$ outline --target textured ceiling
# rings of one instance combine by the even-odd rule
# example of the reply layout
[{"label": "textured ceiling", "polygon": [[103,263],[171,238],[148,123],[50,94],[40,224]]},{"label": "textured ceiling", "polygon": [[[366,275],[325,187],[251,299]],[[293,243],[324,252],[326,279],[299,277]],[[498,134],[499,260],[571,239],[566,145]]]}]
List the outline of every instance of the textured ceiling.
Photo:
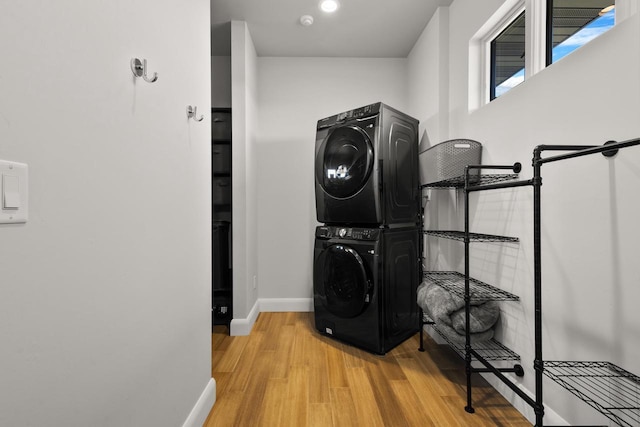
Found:
[{"label": "textured ceiling", "polygon": [[[319,0],[211,0],[212,55],[230,55],[230,20],[246,21],[258,55],[263,56],[330,57],[406,57],[438,7],[451,4],[452,0],[340,0],[341,8],[333,14],[327,14],[319,10]],[[308,27],[301,25],[299,20],[302,15],[312,15],[315,23]]]}]

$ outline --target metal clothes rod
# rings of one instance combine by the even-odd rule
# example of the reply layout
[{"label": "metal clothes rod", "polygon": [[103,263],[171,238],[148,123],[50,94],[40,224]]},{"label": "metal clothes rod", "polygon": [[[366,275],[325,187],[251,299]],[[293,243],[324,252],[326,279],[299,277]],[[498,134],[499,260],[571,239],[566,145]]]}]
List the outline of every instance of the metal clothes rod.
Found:
[{"label": "metal clothes rod", "polygon": [[638,145],[640,145],[640,139],[632,139],[624,141],[597,146],[582,146],[560,145],[541,145],[535,148],[540,151],[538,152],[554,150],[555,151],[576,150],[573,152],[561,155],[554,156],[546,158],[533,159],[541,164],[578,157],[609,151],[613,151],[622,148]]},{"label": "metal clothes rod", "polygon": [[539,145],[539,147],[543,147],[544,151],[575,151],[588,149],[601,146],[597,145],[565,145],[561,144],[545,145]]},{"label": "metal clothes rod", "polygon": [[528,186],[533,185],[533,180],[525,180],[523,181],[519,181],[502,183],[498,184],[492,184],[476,186],[471,186],[467,191],[471,192],[495,189],[499,189],[519,187]]},{"label": "metal clothes rod", "polygon": [[491,169],[498,170],[511,170],[515,173],[519,173],[521,171],[522,167],[521,163],[517,162],[512,165],[466,165],[464,174],[465,182],[464,188],[466,192],[496,189],[509,188],[530,185],[532,182],[524,181],[491,184],[479,185],[475,186],[470,184],[471,177],[469,172],[473,170]]},{"label": "metal clothes rod", "polygon": [[467,165],[466,168],[471,169],[481,169],[512,170],[517,173],[518,172],[519,172],[521,168],[521,164],[518,162],[513,165]]},{"label": "metal clothes rod", "polygon": [[521,163],[517,162],[512,165],[467,165],[465,168],[465,175],[467,175],[469,169],[492,169],[511,170],[515,173],[519,173],[522,167]]},{"label": "metal clothes rod", "polygon": [[[527,403],[529,406],[534,407],[536,406],[536,402],[528,395],[508,378],[502,374],[502,370],[495,367],[475,351],[472,349],[470,349],[470,353],[480,362],[492,373],[502,381],[506,385]],[[508,369],[506,372],[510,372]]]}]

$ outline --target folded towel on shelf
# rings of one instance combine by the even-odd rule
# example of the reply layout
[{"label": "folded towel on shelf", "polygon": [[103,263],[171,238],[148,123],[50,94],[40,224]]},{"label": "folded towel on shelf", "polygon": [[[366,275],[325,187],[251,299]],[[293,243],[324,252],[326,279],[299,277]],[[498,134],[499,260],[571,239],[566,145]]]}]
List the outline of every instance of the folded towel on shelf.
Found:
[{"label": "folded towel on shelf", "polygon": [[[451,293],[434,282],[426,280],[417,288],[417,302],[424,312],[435,322],[435,326],[452,341],[459,344],[465,344],[465,304],[463,298]],[[500,311],[498,303],[493,301],[474,302],[472,298],[470,310],[470,334],[471,342],[475,343],[491,339],[494,334],[494,327],[499,317]]]}]

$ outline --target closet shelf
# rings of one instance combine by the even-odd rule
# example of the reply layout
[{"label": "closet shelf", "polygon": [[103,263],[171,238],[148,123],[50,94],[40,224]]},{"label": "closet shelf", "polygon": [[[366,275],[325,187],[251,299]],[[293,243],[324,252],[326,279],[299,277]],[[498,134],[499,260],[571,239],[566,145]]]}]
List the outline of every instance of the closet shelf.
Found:
[{"label": "closet shelf", "polygon": [[633,374],[609,362],[548,361],[544,361],[544,374],[613,421],[620,425],[627,426],[636,426],[640,424],[640,377]]},{"label": "closet shelf", "polygon": [[[493,301],[519,301],[518,296],[498,288],[478,280],[470,277],[469,282],[470,297],[472,302]],[[451,293],[461,298],[464,298],[465,292],[465,275],[454,271],[429,271],[423,273],[423,278],[428,279],[434,282]]]},{"label": "closet shelf", "polygon": [[[513,361],[520,360],[520,356],[499,342],[493,339],[490,340],[476,343],[473,344],[473,350],[479,354],[483,358],[488,361]],[[463,343],[453,342],[448,336],[438,329],[437,325],[427,314],[423,314],[423,324],[431,325],[433,328],[463,360],[465,357],[465,347]]]},{"label": "closet shelf", "polygon": [[[475,233],[467,233],[471,242],[519,242],[519,238],[513,237],[494,235]],[[441,230],[425,230],[424,233],[438,237],[461,241],[464,241],[465,237],[465,233],[463,231]]]},{"label": "closet shelf", "polygon": [[[480,186],[516,180],[520,176],[517,174],[481,174],[483,175],[470,176],[470,187]],[[422,185],[421,188],[464,188],[465,184],[464,175],[459,176],[432,183]]]}]

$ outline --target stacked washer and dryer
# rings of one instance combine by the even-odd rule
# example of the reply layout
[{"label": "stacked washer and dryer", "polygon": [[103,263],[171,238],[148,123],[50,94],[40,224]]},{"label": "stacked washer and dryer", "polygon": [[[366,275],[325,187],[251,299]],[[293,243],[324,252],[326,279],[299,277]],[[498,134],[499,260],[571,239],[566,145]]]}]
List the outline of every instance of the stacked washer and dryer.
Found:
[{"label": "stacked washer and dryer", "polygon": [[315,236],[313,281],[315,327],[321,333],[376,354],[384,354],[418,331],[420,326],[419,309],[416,303],[416,290],[420,280],[420,212],[418,154],[418,121],[382,103],[376,103],[319,120],[317,124],[315,151],[315,188],[317,220],[324,224],[316,228]]}]

